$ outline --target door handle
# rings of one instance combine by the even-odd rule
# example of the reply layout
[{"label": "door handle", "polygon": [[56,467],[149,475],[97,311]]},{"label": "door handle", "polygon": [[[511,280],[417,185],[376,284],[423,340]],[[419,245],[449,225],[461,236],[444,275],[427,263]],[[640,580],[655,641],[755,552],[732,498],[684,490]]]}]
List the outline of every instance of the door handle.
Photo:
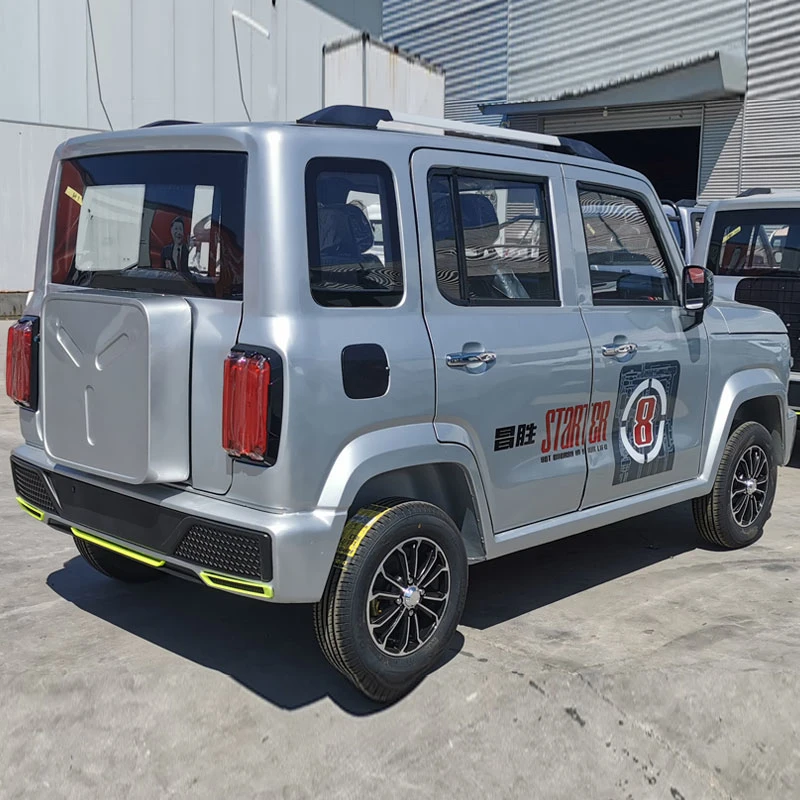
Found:
[{"label": "door handle", "polygon": [[602,345],[602,355],[606,357],[618,357],[633,356],[638,350],[638,345],[631,342],[627,342],[617,345]]},{"label": "door handle", "polygon": [[475,366],[483,364],[490,364],[496,362],[496,354],[491,352],[482,352],[480,353],[455,353],[446,355],[446,362],[448,367],[456,368],[460,367]]}]

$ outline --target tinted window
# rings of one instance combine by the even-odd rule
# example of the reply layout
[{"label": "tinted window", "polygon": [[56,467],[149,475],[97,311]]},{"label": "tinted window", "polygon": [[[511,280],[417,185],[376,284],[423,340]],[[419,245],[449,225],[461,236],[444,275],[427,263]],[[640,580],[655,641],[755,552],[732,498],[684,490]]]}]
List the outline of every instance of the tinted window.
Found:
[{"label": "tinted window", "polygon": [[785,272],[800,273],[800,208],[792,209],[764,209],[721,212],[715,215],[707,264],[708,268],[719,275],[759,275]]},{"label": "tinted window", "polygon": [[674,237],[682,252],[683,251],[684,241],[683,229],[679,218],[672,217],[668,217],[669,224]]},{"label": "tinted window", "polygon": [[454,302],[476,304],[551,301],[557,300],[544,182],[521,177],[454,173],[432,173],[429,177],[429,188],[437,281],[443,295]]},{"label": "tinted window", "polygon": [[330,158],[310,160],[306,171],[307,217],[311,294],[316,302],[324,306],[356,307],[397,305],[403,296],[403,280],[393,179],[389,168],[381,162],[363,160]]},{"label": "tinted window", "polygon": [[703,217],[703,213],[694,213],[690,215],[691,225],[693,237],[693,242],[696,242],[702,222]]},{"label": "tinted window", "polygon": [[80,286],[174,294],[201,295],[230,299],[242,297],[245,187],[247,156],[242,153],[172,151],[98,155],[63,162],[57,205],[52,272],[52,282]]},{"label": "tinted window", "polygon": [[596,304],[613,303],[672,303],[675,299],[675,292],[668,262],[660,245],[655,228],[643,202],[636,198],[608,190],[579,186],[579,194],[589,265],[593,299]]}]

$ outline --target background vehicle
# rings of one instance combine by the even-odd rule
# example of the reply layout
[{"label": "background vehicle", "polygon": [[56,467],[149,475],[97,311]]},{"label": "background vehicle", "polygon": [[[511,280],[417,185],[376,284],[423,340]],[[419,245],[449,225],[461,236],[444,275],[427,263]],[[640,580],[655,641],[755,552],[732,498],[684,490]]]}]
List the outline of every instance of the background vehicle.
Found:
[{"label": "background vehicle", "polygon": [[[712,202],[708,207],[695,250],[695,262],[706,266],[715,273],[715,289],[717,296],[774,311],[787,326],[793,362],[800,366],[800,192],[772,192],[761,190],[733,199]],[[790,406],[800,413],[800,373],[793,371],[788,391]]]},{"label": "background vehicle", "polygon": [[668,219],[670,226],[684,258],[685,263],[692,264],[693,249],[699,232],[706,206],[698,204],[695,200],[682,200],[676,203],[670,201],[662,200],[662,205]]},{"label": "background vehicle", "polygon": [[[757,541],[770,514],[779,464],[787,461],[797,422],[785,405],[790,353],[784,326],[773,313],[715,301],[708,270],[684,265],[651,185],[637,172],[575,155],[568,143],[550,136],[440,120],[413,120],[435,134],[398,130],[388,110],[335,106],[290,125],[174,125],[74,139],[58,149],[50,177],[33,300],[9,335],[6,389],[19,406],[24,443],[11,456],[18,502],[30,515],[73,537],[80,552],[99,572],[123,581],[147,581],[167,572],[258,600],[313,604],[316,635],[329,662],[371,698],[387,702],[410,690],[441,657],[465,607],[469,565],[691,499],[701,536],[729,549]],[[187,270],[162,269],[164,236],[180,214],[201,249]],[[380,205],[381,252],[365,209]]]}]

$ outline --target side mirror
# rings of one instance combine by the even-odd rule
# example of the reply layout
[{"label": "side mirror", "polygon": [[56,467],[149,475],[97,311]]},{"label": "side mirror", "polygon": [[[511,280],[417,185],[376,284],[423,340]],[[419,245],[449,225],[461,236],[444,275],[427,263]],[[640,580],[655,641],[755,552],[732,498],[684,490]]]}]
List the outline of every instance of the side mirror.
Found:
[{"label": "side mirror", "polygon": [[683,307],[688,311],[701,313],[713,302],[713,273],[704,267],[692,266],[686,266],[683,272]]}]

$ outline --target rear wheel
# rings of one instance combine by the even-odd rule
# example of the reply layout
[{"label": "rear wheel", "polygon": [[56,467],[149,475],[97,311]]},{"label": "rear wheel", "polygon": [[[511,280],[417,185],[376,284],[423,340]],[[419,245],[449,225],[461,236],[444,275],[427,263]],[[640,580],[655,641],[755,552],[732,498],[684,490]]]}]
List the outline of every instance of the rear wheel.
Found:
[{"label": "rear wheel", "polygon": [[730,550],[751,544],[761,537],[764,525],[770,516],[776,487],[777,469],[771,436],[763,426],[754,422],[745,422],[732,433],[727,443],[712,491],[707,495],[693,501],[694,517],[701,536],[711,543]]},{"label": "rear wheel", "polygon": [[371,699],[389,703],[408,693],[440,659],[460,620],[467,593],[467,559],[461,535],[451,519],[438,506],[414,501],[375,504],[361,509],[348,523],[322,599],[314,608],[315,630],[322,649],[329,661]]},{"label": "rear wheel", "polygon": [[154,580],[160,577],[158,570],[115,553],[86,540],[73,536],[74,541],[78,550],[85,560],[97,571],[108,577],[130,583],[142,583]]}]

